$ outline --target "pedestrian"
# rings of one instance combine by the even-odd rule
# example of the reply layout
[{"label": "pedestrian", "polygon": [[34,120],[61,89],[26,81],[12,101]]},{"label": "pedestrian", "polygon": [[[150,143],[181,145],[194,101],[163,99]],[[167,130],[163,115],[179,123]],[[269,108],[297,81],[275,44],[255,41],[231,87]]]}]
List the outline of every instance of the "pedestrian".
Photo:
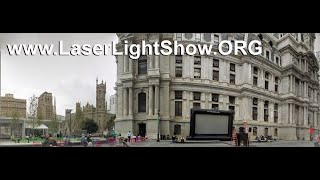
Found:
[{"label": "pedestrian", "polygon": [[88,143],[86,138],[84,133],[83,135],[82,133],[81,144],[82,146],[87,147]]},{"label": "pedestrian", "polygon": [[66,135],[63,140],[64,142],[64,147],[70,146],[69,145],[69,140],[68,135]]},{"label": "pedestrian", "polygon": [[128,142],[131,142],[131,132],[129,130],[127,134],[128,140]]},{"label": "pedestrian", "polygon": [[87,138],[87,141],[88,145],[86,146],[90,147],[93,147],[93,141],[91,137],[91,134],[89,134]]},{"label": "pedestrian", "polygon": [[28,144],[30,140],[29,136],[26,136],[26,139],[28,140]]}]

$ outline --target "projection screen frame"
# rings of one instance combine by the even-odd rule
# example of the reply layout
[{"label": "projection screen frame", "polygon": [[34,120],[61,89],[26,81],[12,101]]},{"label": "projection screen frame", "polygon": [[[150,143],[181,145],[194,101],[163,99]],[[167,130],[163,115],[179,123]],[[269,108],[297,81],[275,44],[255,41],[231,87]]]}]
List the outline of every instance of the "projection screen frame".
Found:
[{"label": "projection screen frame", "polygon": [[[186,140],[213,140],[230,141],[232,137],[233,122],[234,116],[234,112],[230,110],[229,111],[223,110],[202,109],[191,109],[190,112],[191,112],[190,121],[190,136],[186,138],[188,139]],[[198,114],[202,114],[219,115],[223,115],[228,116],[228,129],[226,134],[196,134],[195,130],[196,128],[196,115]]]}]

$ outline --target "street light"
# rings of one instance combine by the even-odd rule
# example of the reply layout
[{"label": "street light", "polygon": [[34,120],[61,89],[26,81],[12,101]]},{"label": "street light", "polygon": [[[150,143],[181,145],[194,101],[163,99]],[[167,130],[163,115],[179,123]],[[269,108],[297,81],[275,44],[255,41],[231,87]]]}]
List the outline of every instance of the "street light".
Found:
[{"label": "street light", "polygon": [[158,112],[158,118],[157,116],[158,124],[158,129],[157,138],[157,142],[160,142],[159,135],[160,137],[160,112]]}]

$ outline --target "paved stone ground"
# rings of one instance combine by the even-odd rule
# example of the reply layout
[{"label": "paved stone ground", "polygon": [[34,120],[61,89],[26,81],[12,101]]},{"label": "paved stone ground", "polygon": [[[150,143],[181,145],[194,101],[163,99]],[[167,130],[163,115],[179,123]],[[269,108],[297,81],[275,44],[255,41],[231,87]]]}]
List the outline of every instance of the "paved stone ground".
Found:
[{"label": "paved stone ground", "polygon": [[[224,142],[214,141],[201,141],[203,142],[195,141],[183,143],[172,143],[171,141],[167,140],[163,140],[159,142],[157,142],[154,140],[150,140],[146,142],[129,143],[127,144],[131,147],[233,147],[232,143],[228,141]],[[251,147],[315,147],[314,143],[316,142],[314,141],[288,141],[278,140],[280,141],[268,142],[255,142],[250,144]],[[11,141],[8,141],[0,140],[0,147],[11,146],[24,146],[29,145],[26,143],[15,143]],[[102,142],[101,144],[97,144],[96,147],[115,147],[119,146],[118,143],[110,143]],[[73,145],[73,147],[82,147],[79,145]],[[32,142],[28,144],[32,146]]]},{"label": "paved stone ground", "polygon": [[[154,140],[150,140],[147,142],[129,143],[127,144],[131,147],[233,147],[232,142],[227,141],[225,142],[214,141],[198,142],[175,143],[173,143],[170,141],[163,141],[157,142]],[[285,141],[279,140],[281,141],[267,142],[261,142],[251,143],[251,147],[315,147],[314,143],[316,142],[314,140],[313,142],[307,141]],[[97,146],[100,147],[115,147],[119,146],[118,143],[114,144],[108,144],[104,143]]]}]

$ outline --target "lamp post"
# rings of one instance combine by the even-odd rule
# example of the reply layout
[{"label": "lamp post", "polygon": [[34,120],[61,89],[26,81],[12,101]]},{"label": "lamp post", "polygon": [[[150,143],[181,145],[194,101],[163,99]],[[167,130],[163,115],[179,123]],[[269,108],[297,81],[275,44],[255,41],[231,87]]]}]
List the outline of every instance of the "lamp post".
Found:
[{"label": "lamp post", "polygon": [[158,118],[157,116],[158,125],[158,129],[157,138],[157,142],[160,142],[160,137],[159,139],[160,133],[160,112],[158,112]]}]

